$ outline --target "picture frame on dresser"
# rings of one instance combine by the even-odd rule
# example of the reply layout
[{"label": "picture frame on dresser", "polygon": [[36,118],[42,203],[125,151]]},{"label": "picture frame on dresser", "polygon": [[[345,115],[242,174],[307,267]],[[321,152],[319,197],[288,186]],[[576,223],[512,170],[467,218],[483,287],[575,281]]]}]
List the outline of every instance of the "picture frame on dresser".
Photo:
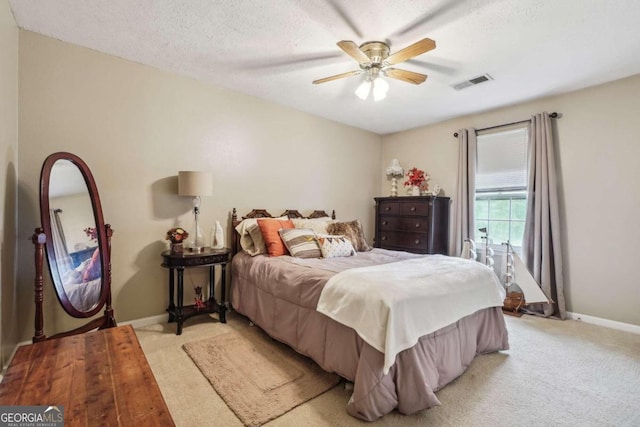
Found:
[{"label": "picture frame on dresser", "polygon": [[448,254],[449,240],[449,217],[451,199],[449,197],[428,195],[430,196],[398,197],[376,197],[374,247],[386,249],[404,251],[421,254]]}]

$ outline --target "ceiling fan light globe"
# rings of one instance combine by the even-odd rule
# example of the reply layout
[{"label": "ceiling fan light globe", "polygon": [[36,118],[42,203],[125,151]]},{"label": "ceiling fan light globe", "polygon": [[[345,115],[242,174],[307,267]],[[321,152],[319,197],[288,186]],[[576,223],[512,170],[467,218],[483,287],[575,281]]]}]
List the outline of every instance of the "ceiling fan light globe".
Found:
[{"label": "ceiling fan light globe", "polygon": [[361,83],[356,90],[355,93],[357,97],[363,100],[367,99],[371,90],[372,83],[368,80],[366,80]]},{"label": "ceiling fan light globe", "polygon": [[380,77],[378,77],[374,82],[374,89],[379,88],[377,89],[385,92],[385,93],[389,90],[389,86],[388,82],[384,79]]},{"label": "ceiling fan light globe", "polygon": [[378,78],[374,80],[373,87],[373,92],[374,100],[377,101],[384,99],[386,96],[389,88],[389,84],[384,80],[380,78]]}]

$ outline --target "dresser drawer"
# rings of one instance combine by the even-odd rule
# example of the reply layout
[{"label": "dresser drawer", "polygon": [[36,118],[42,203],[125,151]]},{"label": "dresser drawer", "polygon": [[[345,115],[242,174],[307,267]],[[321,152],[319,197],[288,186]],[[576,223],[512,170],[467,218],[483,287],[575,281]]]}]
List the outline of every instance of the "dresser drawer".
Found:
[{"label": "dresser drawer", "polygon": [[396,231],[419,232],[428,232],[428,220],[423,217],[403,217],[385,216],[381,216],[379,220],[379,231]]},{"label": "dresser drawer", "polygon": [[402,203],[400,207],[400,215],[419,215],[424,216],[428,215],[429,209],[429,204],[430,202],[422,200],[416,200],[415,202],[411,201]]},{"label": "dresser drawer", "polygon": [[380,215],[396,215],[400,214],[400,203],[394,202],[384,202],[380,203],[379,208]]},{"label": "dresser drawer", "polygon": [[415,218],[405,217],[399,219],[399,225],[397,228],[398,230],[412,232],[428,232],[428,228],[429,222],[426,217],[417,217]]},{"label": "dresser drawer", "polygon": [[379,237],[381,241],[377,242],[382,248],[405,250],[411,252],[422,252],[428,250],[428,235],[424,233],[394,232],[381,232]]},{"label": "dresser drawer", "polygon": [[389,216],[381,216],[379,220],[379,231],[397,230],[400,226],[403,219],[399,217]]}]

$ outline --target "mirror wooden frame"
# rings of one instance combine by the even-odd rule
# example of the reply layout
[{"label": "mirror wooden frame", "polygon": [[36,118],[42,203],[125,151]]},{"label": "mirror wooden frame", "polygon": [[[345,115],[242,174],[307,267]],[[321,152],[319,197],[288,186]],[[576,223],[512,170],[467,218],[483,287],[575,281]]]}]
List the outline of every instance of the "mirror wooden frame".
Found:
[{"label": "mirror wooden frame", "polygon": [[[111,304],[111,266],[110,262],[112,229],[109,224],[105,224],[100,200],[96,184],[92,174],[85,162],[76,155],[66,152],[57,152],[47,157],[41,169],[40,184],[40,198],[41,228],[36,228],[31,240],[35,246],[35,265],[36,269],[35,288],[35,331],[33,342],[41,341],[90,331],[94,329],[102,329],[117,326]],[[82,175],[90,197],[100,253],[101,269],[101,285],[100,296],[95,306],[87,311],[80,311],[70,302],[60,279],[53,242],[48,236],[52,236],[50,212],[49,190],[52,167],[59,160],[69,161],[77,167]],[[48,337],[44,334],[43,303],[44,298],[43,283],[43,262],[45,247],[51,279],[58,299],[61,305],[68,314],[77,318],[88,318],[94,316],[105,306],[104,315],[95,319],[80,327]]]}]

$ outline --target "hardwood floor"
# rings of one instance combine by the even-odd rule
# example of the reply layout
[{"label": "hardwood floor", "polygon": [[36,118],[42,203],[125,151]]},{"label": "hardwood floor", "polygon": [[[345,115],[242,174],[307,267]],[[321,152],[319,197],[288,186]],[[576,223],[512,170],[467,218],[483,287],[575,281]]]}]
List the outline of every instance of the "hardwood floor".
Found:
[{"label": "hardwood floor", "polygon": [[0,405],[43,405],[64,407],[65,426],[111,425],[128,426],[132,425],[167,426],[175,425],[133,329],[130,325],[113,328],[46,341],[19,347],[0,385]]}]

